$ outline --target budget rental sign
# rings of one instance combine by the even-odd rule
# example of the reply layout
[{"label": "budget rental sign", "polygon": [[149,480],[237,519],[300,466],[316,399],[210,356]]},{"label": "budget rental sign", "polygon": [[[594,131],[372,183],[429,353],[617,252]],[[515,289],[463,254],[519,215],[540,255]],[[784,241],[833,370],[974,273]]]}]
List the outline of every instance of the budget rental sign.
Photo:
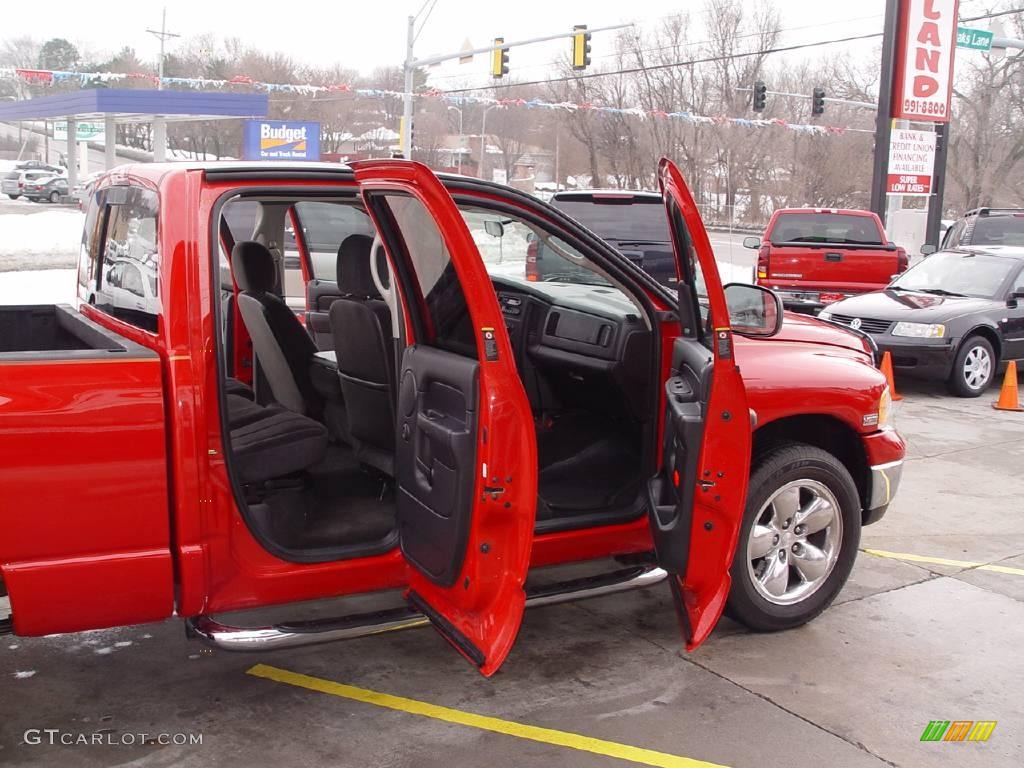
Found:
[{"label": "budget rental sign", "polygon": [[958,0],[901,0],[899,30],[896,44],[892,117],[931,122],[948,122],[954,58],[957,35]]},{"label": "budget rental sign", "polygon": [[243,157],[247,160],[319,160],[320,122],[296,122],[251,120],[246,122],[244,128]]},{"label": "budget rental sign", "polygon": [[888,194],[908,195],[929,195],[931,192],[936,142],[936,133],[928,131],[894,129],[891,134],[887,183],[886,190]]}]

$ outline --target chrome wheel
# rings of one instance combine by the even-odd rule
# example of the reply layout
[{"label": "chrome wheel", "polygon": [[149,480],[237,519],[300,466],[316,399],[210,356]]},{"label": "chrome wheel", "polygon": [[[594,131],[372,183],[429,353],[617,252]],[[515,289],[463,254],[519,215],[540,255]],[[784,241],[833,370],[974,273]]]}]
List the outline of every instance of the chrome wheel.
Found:
[{"label": "chrome wheel", "polygon": [[978,390],[986,387],[992,376],[992,356],[985,347],[978,345],[969,350],[964,359],[962,373],[966,385],[973,390]]},{"label": "chrome wheel", "polygon": [[747,544],[747,565],[751,583],[762,598],[777,605],[791,605],[803,600],[815,592],[826,582],[838,559],[843,537],[841,508],[833,492],[824,484],[815,480],[803,479],[787,483],[770,495],[754,518]]}]

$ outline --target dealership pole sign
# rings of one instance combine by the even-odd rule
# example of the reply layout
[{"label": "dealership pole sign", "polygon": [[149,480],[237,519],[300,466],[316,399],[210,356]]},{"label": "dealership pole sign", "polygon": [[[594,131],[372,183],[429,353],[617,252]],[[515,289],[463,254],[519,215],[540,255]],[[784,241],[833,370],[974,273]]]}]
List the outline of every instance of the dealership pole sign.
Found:
[{"label": "dealership pole sign", "polygon": [[320,123],[260,120],[248,120],[244,124],[243,158],[247,160],[319,160]]},{"label": "dealership pole sign", "polygon": [[950,102],[954,57],[957,40],[958,0],[900,0],[899,34],[896,41],[894,82],[891,117],[918,121],[937,122],[948,122],[950,118]]},{"label": "dealership pole sign", "polygon": [[889,194],[926,196],[932,192],[932,178],[934,167],[936,140],[936,133],[929,131],[894,129],[891,134],[886,191]]},{"label": "dealership pole sign", "polygon": [[[105,143],[105,125],[101,122],[76,122],[76,134],[75,141],[79,142],[86,141],[101,143]],[[53,138],[58,141],[67,141],[67,125],[66,121],[55,121],[53,124]]]}]

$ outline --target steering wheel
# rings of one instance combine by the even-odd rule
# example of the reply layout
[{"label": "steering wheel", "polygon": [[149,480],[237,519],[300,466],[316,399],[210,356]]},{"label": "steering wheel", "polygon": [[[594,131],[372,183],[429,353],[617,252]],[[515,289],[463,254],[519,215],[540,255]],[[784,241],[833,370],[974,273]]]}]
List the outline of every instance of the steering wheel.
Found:
[{"label": "steering wheel", "polygon": [[[377,259],[377,253],[384,247],[380,235],[376,233],[370,251],[370,273],[375,286],[390,310],[392,325],[392,334],[394,338],[398,338],[398,325],[399,315],[396,296],[394,290],[393,275],[387,259]],[[379,271],[382,260],[388,274],[386,283]]]}]

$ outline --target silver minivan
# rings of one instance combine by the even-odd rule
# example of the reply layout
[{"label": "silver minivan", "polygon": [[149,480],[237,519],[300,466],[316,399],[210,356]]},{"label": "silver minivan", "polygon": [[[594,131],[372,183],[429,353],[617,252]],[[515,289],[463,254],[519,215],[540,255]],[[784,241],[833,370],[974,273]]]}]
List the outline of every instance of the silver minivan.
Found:
[{"label": "silver minivan", "polygon": [[52,175],[50,172],[42,170],[34,171],[17,170],[5,173],[0,181],[0,192],[7,195],[10,199],[15,200],[24,195],[24,185],[25,181],[38,179],[44,176]]}]

